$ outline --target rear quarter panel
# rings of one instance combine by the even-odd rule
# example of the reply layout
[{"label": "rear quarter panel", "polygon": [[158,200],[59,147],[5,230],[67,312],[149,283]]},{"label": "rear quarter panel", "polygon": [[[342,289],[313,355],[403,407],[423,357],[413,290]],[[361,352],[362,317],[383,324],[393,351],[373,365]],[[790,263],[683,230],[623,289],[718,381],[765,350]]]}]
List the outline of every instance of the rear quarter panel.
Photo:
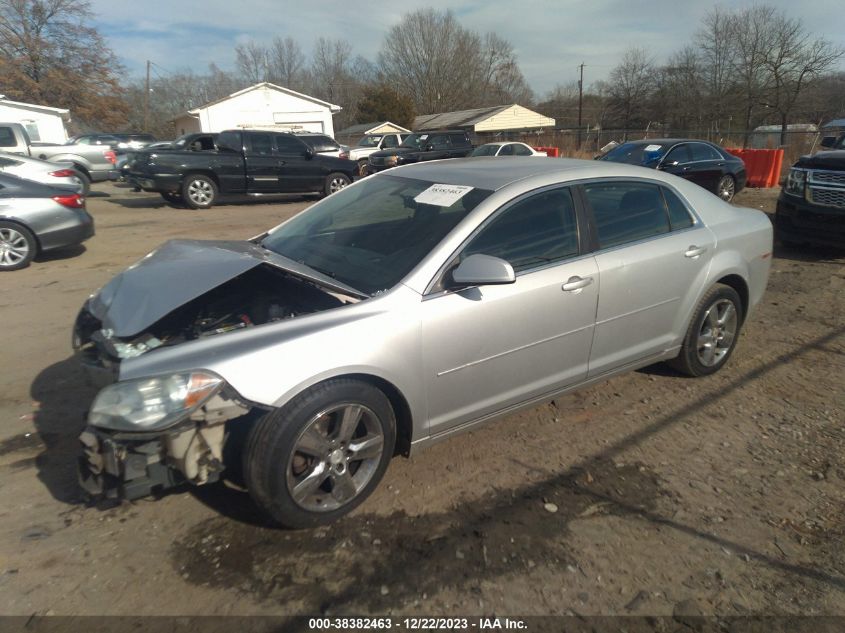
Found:
[{"label": "rear quarter panel", "polygon": [[716,239],[715,250],[711,263],[706,288],[728,275],[737,275],[744,279],[748,288],[749,300],[746,309],[746,317],[762,299],[767,283],[772,260],[773,240],[773,227],[767,215],[763,211],[730,205],[703,189],[684,187],[683,193]]}]

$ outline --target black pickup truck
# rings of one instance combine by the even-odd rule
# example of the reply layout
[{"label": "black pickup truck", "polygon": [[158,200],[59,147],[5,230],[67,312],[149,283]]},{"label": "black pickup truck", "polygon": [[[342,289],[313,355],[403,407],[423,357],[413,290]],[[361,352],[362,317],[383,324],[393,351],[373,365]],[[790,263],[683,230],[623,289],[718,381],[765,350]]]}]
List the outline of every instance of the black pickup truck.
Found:
[{"label": "black pickup truck", "polygon": [[430,160],[465,157],[472,151],[473,147],[467,133],[462,130],[444,130],[427,132],[423,131],[413,133],[407,136],[399,146],[370,154],[366,169],[367,174],[374,173],[400,165]]},{"label": "black pickup truck", "polygon": [[776,235],[783,244],[810,243],[845,248],[845,134],[838,138],[826,137],[821,145],[829,151],[822,151],[810,156],[803,156],[793,165],[783,186],[777,204],[775,220]]},{"label": "black pickup truck", "polygon": [[224,195],[259,195],[283,193],[317,193],[328,195],[344,187],[351,182],[359,166],[353,161],[318,154],[309,145],[294,134],[257,130],[230,130],[220,133],[216,140],[216,149],[209,151],[161,151],[149,150],[136,153],[127,177],[128,181],[144,191],[159,192],[165,200],[174,204],[182,204],[195,209],[208,209]]}]

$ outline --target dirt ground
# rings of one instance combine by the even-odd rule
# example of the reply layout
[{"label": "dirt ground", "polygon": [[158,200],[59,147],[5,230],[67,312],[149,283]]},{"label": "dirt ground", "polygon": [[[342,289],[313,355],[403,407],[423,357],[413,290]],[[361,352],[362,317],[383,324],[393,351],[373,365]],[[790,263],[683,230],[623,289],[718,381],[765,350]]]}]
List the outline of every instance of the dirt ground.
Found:
[{"label": "dirt ground", "polygon": [[[171,208],[157,197],[108,184],[96,186],[88,205],[97,222],[97,235],[82,248],[56,254],[26,270],[0,276],[0,312],[3,332],[0,396],[0,609],[2,614],[504,614],[845,614],[845,252],[777,249],[767,295],[748,323],[730,365],[712,378],[687,380],[660,365],[620,377],[441,444],[410,459],[396,458],[377,492],[350,517],[329,528],[291,533],[269,528],[242,493],[218,484],[103,510],[83,505],[75,481],[76,438],[93,395],[70,358],[71,324],[87,295],[161,242],[172,237],[248,238],[307,206],[303,199],[224,205],[202,213]],[[742,192],[737,203],[773,212],[776,190]]]}]

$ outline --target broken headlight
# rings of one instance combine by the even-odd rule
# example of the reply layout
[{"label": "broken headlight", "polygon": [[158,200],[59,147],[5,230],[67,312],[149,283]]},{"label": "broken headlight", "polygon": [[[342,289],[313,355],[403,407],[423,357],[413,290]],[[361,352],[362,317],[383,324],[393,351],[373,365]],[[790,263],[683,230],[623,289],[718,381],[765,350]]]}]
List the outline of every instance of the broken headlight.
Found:
[{"label": "broken headlight", "polygon": [[224,384],[222,379],[208,372],[196,371],[120,382],[109,385],[100,391],[95,399],[88,416],[88,423],[95,427],[126,431],[147,431],[164,429],[188,415],[215,394]]},{"label": "broken headlight", "polygon": [[786,182],[784,186],[784,191],[789,194],[803,197],[807,175],[805,170],[792,168],[790,171]]}]

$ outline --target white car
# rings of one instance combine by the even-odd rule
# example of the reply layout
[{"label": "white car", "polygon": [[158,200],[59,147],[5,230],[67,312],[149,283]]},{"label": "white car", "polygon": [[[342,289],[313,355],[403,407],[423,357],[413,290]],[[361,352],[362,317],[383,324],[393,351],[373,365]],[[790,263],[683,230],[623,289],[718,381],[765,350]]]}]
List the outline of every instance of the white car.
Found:
[{"label": "white car", "polygon": [[517,142],[496,142],[482,145],[474,149],[470,155],[471,157],[484,156],[534,156],[547,157],[546,152],[537,151],[525,143]]},{"label": "white car", "polygon": [[0,152],[0,171],[27,180],[33,181],[52,186],[65,187],[83,195],[87,195],[89,185],[88,180],[81,177],[71,163],[61,163],[44,161],[39,159],[4,152]]}]

